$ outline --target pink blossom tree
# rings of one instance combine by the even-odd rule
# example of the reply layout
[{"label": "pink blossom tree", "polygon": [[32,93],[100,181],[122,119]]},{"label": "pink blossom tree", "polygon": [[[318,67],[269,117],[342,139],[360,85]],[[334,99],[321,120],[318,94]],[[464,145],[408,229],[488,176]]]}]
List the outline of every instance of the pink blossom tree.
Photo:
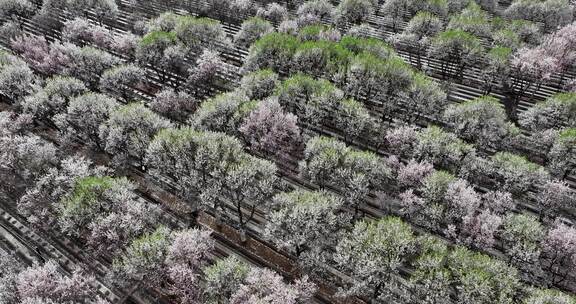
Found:
[{"label": "pink blossom tree", "polygon": [[405,165],[401,165],[398,171],[397,178],[398,185],[402,188],[417,188],[421,186],[424,180],[428,174],[432,173],[434,169],[432,164],[426,161],[418,162],[412,159]]},{"label": "pink blossom tree", "polygon": [[277,99],[272,98],[260,102],[256,109],[251,112],[245,119],[238,131],[243,134],[250,146],[257,150],[267,153],[274,153],[277,155],[288,155],[293,152],[298,150],[301,144],[300,129],[297,124],[297,117],[293,114],[284,112]]},{"label": "pink blossom tree", "polygon": [[170,289],[180,300],[184,304],[194,304],[198,302],[202,294],[200,290],[201,269],[206,266],[214,248],[215,244],[208,230],[189,229],[173,233],[173,238],[171,243],[167,250],[166,261],[168,276],[172,283]]},{"label": "pink blossom tree", "polygon": [[37,36],[23,35],[13,38],[11,41],[11,45],[24,59],[30,65],[42,73],[50,75],[59,74],[63,72],[63,70],[70,61],[70,51],[74,49],[74,47],[68,44],[53,43],[49,44],[43,36]]},{"label": "pink blossom tree", "polygon": [[186,87],[191,91],[195,93],[197,97],[201,97],[204,94],[209,91],[210,86],[215,84],[219,77],[219,72],[224,72],[225,63],[220,58],[219,53],[208,49],[205,49],[196,61],[196,66],[189,70],[190,75],[186,82]]},{"label": "pink blossom tree", "polygon": [[263,303],[278,304],[282,303],[287,304],[294,304],[306,302],[312,297],[316,289],[314,284],[308,281],[307,277],[296,280],[293,284],[288,284],[283,281],[281,276],[271,270],[263,268],[253,268],[247,275],[246,279],[239,287],[237,291],[233,293],[229,300],[229,304],[240,304]]},{"label": "pink blossom tree", "polygon": [[115,51],[122,54],[128,56],[132,61],[135,57],[136,50],[141,37],[135,35],[131,33],[126,33],[115,37],[111,43],[111,48]]},{"label": "pink blossom tree", "polygon": [[542,45],[550,55],[556,59],[560,68],[561,75],[560,82],[562,82],[564,78],[566,70],[576,63],[576,23],[571,23],[561,28],[545,38],[545,40]]},{"label": "pink blossom tree", "polygon": [[559,214],[561,210],[571,208],[576,206],[576,194],[569,186],[566,182],[554,180],[546,182],[543,187],[539,192],[536,198],[537,206],[538,204],[541,219],[547,218],[545,219],[553,218]]},{"label": "pink blossom tree", "polygon": [[482,212],[474,215],[464,217],[462,226],[459,238],[465,242],[477,248],[484,249],[492,248],[495,242],[495,235],[502,223],[501,217],[487,210],[483,210]]},{"label": "pink blossom tree", "polygon": [[530,91],[533,94],[540,89],[541,85],[550,80],[553,74],[559,70],[559,64],[557,59],[553,57],[542,47],[536,47],[534,48],[521,48],[513,54],[511,61],[511,69],[512,76],[510,85],[505,82],[504,89],[513,96],[505,100],[506,109],[509,116],[515,119],[518,104],[522,96]]},{"label": "pink blossom tree", "polygon": [[183,122],[189,114],[195,111],[198,105],[198,101],[193,97],[187,93],[182,91],[176,91],[170,88],[166,88],[156,94],[155,98],[149,103],[151,109],[163,115]]},{"label": "pink blossom tree", "polygon": [[103,27],[101,26],[90,24],[89,20],[82,18],[76,18],[66,22],[62,31],[62,39],[65,41],[71,42],[78,45],[83,45],[93,43],[97,46],[105,49],[110,46],[114,38],[112,33]]},{"label": "pink blossom tree", "polygon": [[576,269],[576,229],[565,225],[561,223],[557,223],[553,228],[549,230],[542,244],[542,256],[544,268],[550,275],[550,282],[553,284],[559,284],[565,281]]},{"label": "pink blossom tree", "polygon": [[19,296],[23,299],[33,299],[38,298],[47,301],[53,301],[58,303],[75,302],[86,303],[97,299],[96,292],[92,286],[94,286],[94,277],[84,275],[78,272],[73,273],[71,277],[66,277],[60,273],[58,264],[52,260],[41,266],[39,265],[34,265],[19,273],[17,280],[17,287]]}]

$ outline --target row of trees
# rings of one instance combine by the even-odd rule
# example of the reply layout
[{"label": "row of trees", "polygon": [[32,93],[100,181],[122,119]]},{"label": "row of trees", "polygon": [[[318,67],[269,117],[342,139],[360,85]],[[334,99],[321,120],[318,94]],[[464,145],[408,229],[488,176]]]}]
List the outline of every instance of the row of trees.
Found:
[{"label": "row of trees", "polygon": [[[263,113],[258,116],[270,117],[267,113],[272,111],[268,110],[264,110],[266,111],[260,111]],[[96,141],[101,141],[102,139],[100,135],[99,133],[97,137],[92,136],[92,139]],[[73,120],[68,119],[68,117],[63,118],[67,121],[72,121],[71,125],[72,124],[77,124],[77,120]],[[354,160],[357,156],[353,153],[345,153],[346,155],[351,154],[351,159]],[[504,168],[504,169],[508,170],[510,166],[502,165],[500,167]],[[241,163],[243,162],[242,157],[238,157],[240,160],[237,162]],[[198,156],[193,156],[192,159],[196,160]],[[233,166],[237,166],[236,165],[235,161],[232,161]],[[509,157],[505,156],[507,157],[503,157],[504,160],[509,159]],[[242,105],[246,104],[244,103],[246,102],[238,102]],[[115,136],[118,136],[118,134],[122,134],[122,132],[118,132]],[[189,141],[194,143],[195,139],[194,139],[193,139]],[[142,116],[137,116],[140,117],[145,117],[148,115],[144,115]],[[204,119],[204,121],[211,121],[208,119]],[[250,105],[246,105],[246,107],[250,108]],[[74,125],[70,130],[74,130]],[[90,138],[90,136],[89,136],[85,136],[83,137]],[[242,156],[243,155],[239,152],[240,156]],[[112,108],[116,109],[116,106]],[[98,130],[100,130],[100,127],[98,127]],[[104,130],[107,127],[103,127]],[[93,132],[89,132],[93,134],[95,133]],[[102,137],[106,137],[106,135],[102,136]],[[241,148],[237,150],[241,151]],[[234,192],[238,193],[238,190]],[[164,126],[160,128],[167,127],[165,126]],[[137,155],[133,157],[138,157]],[[148,127],[144,128],[147,129],[147,128]],[[362,184],[361,181],[360,184]],[[254,125],[257,126],[259,125]]]},{"label": "row of trees", "polygon": [[[417,97],[419,96],[423,97],[423,92],[434,90],[431,82],[421,75],[416,74],[413,80],[414,84],[410,86],[410,88],[408,92],[402,94],[403,99],[398,99],[399,101],[408,99],[410,105],[414,105],[415,110],[418,107],[429,110],[431,107],[430,103],[425,106],[419,102],[422,99]],[[121,84],[113,89],[120,92],[124,84],[133,85],[137,80],[139,74],[144,72],[132,66],[121,66],[114,73],[110,72],[107,76],[109,84]],[[405,103],[398,105],[394,105],[388,106],[387,112],[398,112],[398,107],[404,107]],[[410,115],[410,119],[417,119],[422,115],[420,110],[415,111],[404,111],[404,113],[415,113],[415,115]],[[206,70],[210,67],[214,67],[218,66],[218,61],[211,61],[205,69],[200,66],[199,65],[198,70]],[[437,98],[428,100],[433,102],[437,100],[441,102],[442,96],[438,89],[433,93],[439,97]],[[326,30],[326,29],[311,27],[313,28],[304,28],[301,32],[310,32],[311,29],[320,30],[319,34]],[[206,79],[211,77],[210,76],[202,77],[198,75],[205,75],[205,73],[199,72],[194,79],[202,78]],[[348,87],[352,90],[357,91],[361,90],[349,84]],[[161,23],[157,20],[170,20],[169,17],[159,18],[155,21]],[[316,50],[317,46],[311,44],[312,50]],[[438,111],[431,110],[427,112],[433,113]],[[170,16],[177,18],[173,15],[168,14],[165,16]],[[392,115],[383,115],[384,118]],[[350,44],[350,40],[344,43]],[[303,67],[307,65],[302,62]],[[302,57],[307,58],[304,54]],[[299,61],[303,61],[303,59],[299,59]],[[508,133],[504,129],[503,132]],[[24,47],[19,48],[24,50]],[[361,80],[367,80],[362,78]],[[358,82],[365,83],[361,81]]]},{"label": "row of trees", "polygon": [[[215,244],[208,231],[193,229],[174,231],[162,226],[136,239],[127,247],[125,252],[114,261],[113,272],[114,279],[121,285],[126,286],[131,283],[164,290],[170,295],[177,297],[180,303],[214,302],[236,304],[246,304],[261,301],[268,303],[304,303],[314,294],[316,287],[306,277],[291,284],[285,283],[280,275],[268,269],[253,267],[233,257],[226,258],[214,261],[211,255],[214,251]],[[50,260],[42,265],[34,264],[28,267],[12,255],[0,249],[0,261],[3,271],[0,281],[0,300],[7,303],[82,303],[105,304],[110,303],[98,295],[98,291],[94,288],[96,281],[95,277],[77,270],[68,275],[55,261]]]},{"label": "row of trees", "polygon": [[[236,148],[231,148],[226,142],[231,143],[233,147],[234,143],[225,137],[220,136],[220,140],[213,136],[202,139],[205,135],[191,130],[176,130],[172,131],[168,130],[160,132],[151,144],[147,154],[157,158],[156,167],[151,161],[151,167],[155,170],[164,170],[162,176],[173,175],[176,181],[188,181],[191,183],[182,185],[180,189],[194,189],[190,186],[194,186],[198,187],[196,192],[201,192],[200,197],[217,207],[224,202],[220,200],[222,196],[228,197],[233,202],[237,202],[237,206],[244,207],[243,199],[248,196],[242,192],[246,191],[248,195],[255,192],[258,194],[266,192],[260,189],[272,189],[273,183],[266,182],[267,179],[260,176],[252,181],[249,177],[245,182],[238,184],[238,188],[234,186],[235,180],[221,175],[216,175],[217,173],[222,174],[222,168],[213,170],[211,163],[236,169],[237,165],[230,164],[238,158],[240,164],[245,162],[241,160],[244,153],[240,144],[236,142]],[[369,181],[373,182],[374,187],[378,187],[384,184],[381,179],[389,177],[391,173],[385,174],[389,171],[383,163],[379,166],[385,166],[379,169],[376,165],[378,161],[374,156],[354,153],[353,151],[343,152],[349,160],[343,162],[350,165],[356,170],[356,176],[360,177],[360,174],[366,174],[365,170],[353,163],[361,164],[364,163],[365,168],[369,168],[371,173],[365,176],[364,182],[360,179],[356,179],[346,188],[353,193],[360,193],[349,198],[347,205],[353,207],[356,203],[356,211],[360,200],[367,192],[362,193],[361,187],[358,187]],[[332,184],[337,186],[346,185],[338,181],[340,175],[340,180],[346,181],[350,169],[340,168],[325,161],[313,160],[319,157],[314,154],[321,153],[327,143],[331,147],[335,144],[329,141],[323,140],[317,143],[313,142],[309,143],[309,147],[305,161],[302,170],[314,180],[321,180],[328,185]],[[103,102],[106,98],[105,96],[92,93],[85,93],[70,101],[68,108],[75,108],[76,100],[91,99],[90,104],[112,104],[113,102]],[[79,119],[71,120],[68,116],[66,120],[76,122],[71,124],[71,129],[75,136],[80,136],[87,140],[100,141],[100,137],[94,137],[86,136],[82,126],[78,124]],[[113,107],[119,108],[118,113],[129,113],[133,110],[140,111],[146,111],[146,109],[141,107],[139,108],[132,105],[125,106],[111,105],[110,112],[114,113]],[[266,202],[269,197],[261,196],[249,197],[249,201],[255,203],[259,202],[262,204]],[[207,161],[206,156],[220,156],[229,162],[215,161]],[[137,121],[140,123],[149,119],[153,115],[151,112],[147,115],[139,115]],[[175,171],[168,170],[171,168],[189,168],[184,170],[182,176],[175,175]],[[102,187],[108,182],[102,181],[88,180],[88,184],[95,183]],[[65,115],[72,115],[72,117],[90,117],[90,115],[75,116],[75,111],[67,110]],[[215,188],[215,192],[207,191],[197,186],[200,185],[207,185],[206,188]],[[246,169],[247,171],[240,169],[238,171],[232,170],[235,172],[243,171],[250,176],[256,176],[248,171],[253,169]],[[199,172],[199,174],[194,174],[192,179],[186,176],[193,170]],[[242,89],[253,93],[259,91],[249,87]],[[180,163],[169,167],[170,161],[176,160]],[[247,168],[259,167],[257,168],[263,168],[262,164],[252,165]],[[100,127],[88,127],[87,130],[93,130],[100,129]],[[239,215],[241,223],[245,225],[248,221],[242,223],[242,212]],[[199,154],[192,154],[191,156],[189,151],[198,151]],[[199,166],[193,164],[200,161],[200,170],[196,169]],[[182,165],[181,160],[191,164],[189,165]],[[215,148],[214,152],[209,152],[210,147]],[[190,155],[190,158],[183,158],[182,155]],[[485,235],[486,231],[480,231],[480,235]],[[201,148],[203,143],[209,147]],[[381,178],[375,177],[381,174],[384,174]],[[346,148],[341,144],[339,149]],[[240,173],[229,173],[237,176]],[[200,181],[206,181],[206,184],[201,184]],[[89,121],[85,119],[81,121],[85,123]],[[247,178],[244,174],[240,179]],[[75,195],[71,201],[76,201]],[[140,135],[145,128],[138,132]],[[117,134],[123,134],[126,132],[120,132]],[[256,205],[252,205],[253,211]],[[367,162],[368,158],[373,160]],[[253,191],[249,189],[256,187]],[[224,171],[224,175],[229,174]],[[216,182],[216,187],[212,186]],[[228,189],[233,190],[228,193]],[[273,192],[269,192],[271,197]],[[224,150],[228,153],[223,154]],[[127,117],[133,117],[131,114]],[[244,83],[248,83],[247,79]],[[203,133],[208,135],[211,133]],[[132,157],[136,158],[136,154]],[[55,187],[48,187],[51,189]],[[243,194],[238,195],[239,192]]]},{"label": "row of trees", "polygon": [[[120,107],[112,100],[97,94],[85,94],[70,101],[68,113],[58,115],[58,123],[53,123],[69,136],[79,137],[100,147],[115,156],[120,161],[127,156],[143,165],[146,145],[157,131],[171,125],[139,104]],[[236,130],[240,129],[255,147],[262,146],[263,150],[287,152],[296,144],[299,132],[294,120],[282,112],[273,101],[263,102],[259,106],[238,94],[220,96],[210,102],[204,103],[191,119],[191,124],[197,128],[238,134]],[[403,157],[419,157],[445,167],[456,163],[458,168],[464,164],[463,160],[470,154],[472,148],[453,140],[439,139],[450,135],[439,130],[429,129],[420,136],[404,132],[390,132],[390,139],[398,133],[408,137],[395,139],[396,151]],[[515,185],[514,193],[520,194],[527,189],[543,175],[540,171],[529,170],[511,175],[505,171],[508,165],[502,167],[503,173],[498,173],[498,169],[483,171],[477,168],[495,167],[491,165],[483,165],[484,160],[474,157],[467,157],[471,159],[463,171],[477,181],[481,181],[487,172],[495,171],[496,176],[501,176],[500,185]],[[297,89],[308,82],[310,86],[324,88],[327,97],[319,100],[336,101],[333,88],[328,90],[329,84],[323,83],[314,84],[314,80],[299,76],[293,80],[287,80],[285,84],[280,86],[279,100],[293,100],[299,93],[290,91],[290,86]],[[264,71],[246,76],[244,91],[254,90],[254,86],[259,83],[258,77],[274,79],[273,73]],[[320,118],[324,108],[335,108],[330,106],[323,106],[316,101],[303,110],[312,118]],[[362,121],[362,115],[354,116],[348,122],[342,121],[351,130],[358,129],[358,123]],[[95,102],[105,106],[96,113],[90,113],[98,109],[84,106]],[[62,86],[67,82],[59,78],[48,83],[47,88],[54,87],[53,82]],[[134,121],[139,121],[138,131],[134,137],[133,132],[125,131],[133,128]],[[422,142],[416,147],[402,146],[402,141],[411,143]],[[427,156],[421,154],[426,150],[439,152]],[[504,164],[513,163],[515,158],[505,158]],[[485,134],[492,134],[493,130],[487,129]],[[276,107],[275,114],[271,113],[271,108]],[[257,79],[252,83],[250,88],[250,78]],[[94,117],[95,121],[90,121],[87,117]],[[339,114],[335,120],[339,121],[338,117],[347,115]],[[251,114],[251,109],[259,109]],[[343,105],[350,104],[342,100]],[[437,148],[429,149],[433,144]],[[463,130],[464,135],[470,130]],[[268,124],[261,122],[270,120]],[[521,180],[522,184],[514,184]],[[480,122],[485,118],[480,116]],[[479,178],[475,172],[480,172]],[[191,187],[181,187],[186,190]],[[116,131],[111,134],[108,130]],[[414,140],[417,136],[422,139]],[[258,93],[266,95],[271,93]],[[263,82],[269,83],[270,79]],[[459,150],[453,149],[460,146]]]},{"label": "row of trees", "polygon": [[[132,79],[136,78],[138,73],[131,73],[132,77],[125,77],[125,73],[107,73],[113,76],[115,75],[113,74],[119,74],[119,76],[115,77],[109,77],[112,79],[106,82],[113,84],[117,84],[119,79],[126,79],[124,78]],[[348,102],[343,104],[348,108],[350,108],[350,105],[354,105],[353,103]],[[505,128],[500,127],[505,134],[508,133]],[[490,135],[495,132],[484,132],[487,134],[486,136]],[[349,128],[351,129],[355,129],[357,125],[353,125]],[[466,133],[470,131],[471,130],[462,130],[462,133]],[[461,124],[468,125],[469,121],[465,121],[465,123],[461,123]],[[359,117],[366,117],[366,115],[359,115],[361,116],[356,116]],[[106,76],[104,80],[109,79]],[[355,108],[359,108],[356,104]],[[488,131],[486,130],[479,130],[482,131]],[[362,114],[362,111],[358,112]],[[131,70],[127,68],[126,70]],[[496,125],[498,125],[498,120]],[[343,122],[346,124],[346,121]],[[494,105],[493,108],[495,108]],[[350,112],[349,109],[348,112]],[[500,129],[495,129],[498,130]],[[494,130],[489,130],[492,131]]]},{"label": "row of trees", "polygon": [[[264,299],[287,303],[300,303],[313,295],[315,287],[304,278],[292,284],[285,284],[282,277],[270,270],[253,268],[232,258],[216,262],[212,265],[215,244],[209,232],[195,229],[173,232],[158,224],[164,222],[159,208],[138,196],[133,183],[122,177],[112,177],[110,169],[93,166],[91,162],[80,156],[66,157],[60,161],[60,152],[51,144],[27,131],[31,127],[29,117],[9,112],[2,112],[2,142],[6,144],[2,150],[2,175],[18,173],[22,178],[14,184],[27,188],[18,202],[18,210],[33,225],[50,233],[61,233],[78,241],[95,257],[104,256],[114,259],[113,272],[108,274],[115,283],[127,288],[131,282],[161,289],[170,294],[179,298],[182,303],[196,303],[200,301],[217,301],[229,303],[253,303]],[[68,277],[53,260],[27,268],[2,251],[1,261],[6,263],[0,281],[1,299],[16,303],[58,303],[70,301],[77,303],[108,303],[96,297],[95,277],[77,272]],[[237,185],[242,189],[229,189],[230,183],[225,183],[220,190],[239,198],[243,190],[250,191],[245,185]],[[21,191],[15,191],[6,183],[2,188],[3,194],[16,195]],[[236,168],[232,174],[246,174],[247,168]],[[98,105],[97,94],[85,93],[90,95],[93,105]],[[204,138],[203,145],[217,144],[210,138]],[[230,280],[229,273],[235,274],[235,281]],[[234,176],[238,181],[244,176]],[[137,121],[143,117],[133,117]],[[265,163],[255,163],[259,166]]]},{"label": "row of trees", "polygon": [[2,266],[2,276],[0,276],[0,300],[4,303],[25,303],[29,304],[36,303],[82,303],[109,304],[109,302],[99,297],[97,291],[94,287],[95,277],[77,271],[67,276],[56,262],[51,260],[42,265],[35,264],[35,265],[28,267],[14,256],[0,249],[0,266]]},{"label": "row of trees", "polygon": [[[445,96],[437,85],[421,74],[413,74],[409,68],[398,68],[393,61],[381,60],[381,69],[378,59],[363,53],[349,59],[353,55],[348,49],[373,49],[369,51],[387,54],[385,46],[381,46],[379,51],[375,51],[371,40],[364,40],[347,36],[337,43],[320,40],[313,44],[307,42],[301,43],[291,35],[269,34],[259,40],[253,47],[246,68],[252,70],[251,61],[259,67],[271,67],[284,71],[303,72],[318,76],[331,75],[336,83],[345,88],[345,94],[363,99],[368,93],[367,105],[378,109],[380,118],[385,121],[392,117],[404,114],[408,121],[416,121],[422,117],[443,120],[459,135],[466,140],[475,142],[483,147],[500,147],[504,141],[506,149],[515,149],[508,139],[514,137],[521,141],[523,145],[528,142],[508,120],[505,112],[501,110],[496,99],[485,97],[456,106],[450,106],[443,115],[438,115],[446,106]],[[571,93],[551,96],[549,104],[554,103],[554,100],[561,99],[565,102],[556,115],[560,121],[568,121],[573,114],[570,105],[574,100]],[[542,110],[536,111],[542,106],[538,106],[520,116],[520,123],[524,128],[533,129],[530,125],[534,115],[542,115],[541,120],[548,120]],[[557,137],[550,131],[546,141],[536,133],[531,139],[539,144],[548,144],[549,148],[543,151],[542,155],[546,156]],[[548,128],[560,131],[566,127],[571,127],[570,123],[561,123],[555,124],[551,123]],[[306,52],[314,54],[320,58],[308,59],[301,64]],[[384,96],[383,105],[379,104],[373,105],[377,96]],[[391,93],[381,83],[389,83],[394,89]],[[404,84],[400,75],[408,75],[404,81],[408,84]],[[562,176],[570,171],[559,172],[555,170]],[[330,57],[331,52],[340,57]],[[349,67],[343,66],[350,59]],[[274,56],[269,56],[269,52],[274,52]],[[550,162],[555,162],[549,155]],[[361,71],[366,74],[357,75]],[[333,69],[338,66],[338,71]],[[562,162],[558,158],[556,162]]]}]

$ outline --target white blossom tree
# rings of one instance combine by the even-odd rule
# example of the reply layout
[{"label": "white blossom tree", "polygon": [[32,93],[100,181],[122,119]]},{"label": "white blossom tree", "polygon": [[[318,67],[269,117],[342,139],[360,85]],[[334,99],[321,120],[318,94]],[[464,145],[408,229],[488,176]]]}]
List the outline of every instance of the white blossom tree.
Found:
[{"label": "white blossom tree", "polygon": [[369,0],[345,0],[340,2],[338,6],[335,9],[334,14],[335,22],[340,25],[344,25],[348,23],[357,24],[365,22],[370,16],[374,13],[375,9],[373,2]]},{"label": "white blossom tree", "polygon": [[106,173],[105,168],[93,166],[91,162],[83,157],[79,156],[70,156],[60,161],[59,166],[50,168],[47,172],[37,178],[34,184],[27,189],[25,194],[19,199],[17,207],[20,214],[25,217],[28,222],[38,227],[47,228],[55,225],[56,218],[52,215],[56,213],[56,206],[63,196],[71,192],[77,179],[92,176],[100,176]]},{"label": "white blossom tree", "polygon": [[67,141],[81,140],[93,145],[102,150],[105,148],[100,142],[99,133],[100,125],[106,121],[111,113],[119,106],[115,100],[103,94],[91,93],[87,93],[70,99],[66,112],[58,114],[53,118],[60,131],[60,135]]},{"label": "white blossom tree", "polygon": [[92,88],[96,88],[99,82],[99,78],[105,71],[118,64],[119,64],[119,59],[107,52],[88,46],[81,48],[72,48],[69,54],[70,59],[64,70],[64,73],[69,76],[82,80],[86,85]]},{"label": "white blossom tree", "polygon": [[345,283],[346,289],[342,295],[365,295],[372,299],[385,299],[392,294],[398,283],[398,277],[399,268],[409,255],[415,248],[415,239],[411,227],[398,218],[388,217],[375,221],[358,221],[351,232],[340,241],[336,248],[334,258],[339,269],[350,276],[350,281]]},{"label": "white blossom tree", "polygon": [[547,303],[556,304],[568,304],[574,302],[574,297],[568,294],[555,289],[532,289],[529,295],[523,303],[528,304],[543,304]]},{"label": "white blossom tree", "polygon": [[97,254],[106,252],[114,254],[118,253],[134,239],[152,228],[158,220],[159,210],[157,206],[140,200],[135,192],[135,186],[125,178],[113,178],[105,176],[88,176],[75,179],[70,192],[63,196],[55,207],[58,218],[58,224],[61,230],[67,234],[85,240],[89,247]]},{"label": "white blossom tree", "polygon": [[565,129],[559,132],[547,155],[548,163],[548,167],[553,174],[565,180],[568,176],[576,167],[576,128],[568,128],[570,129]]},{"label": "white blossom tree", "polygon": [[280,248],[285,249],[299,258],[313,257],[334,246],[342,229],[346,226],[347,218],[339,212],[343,203],[341,199],[324,191],[312,191],[296,190],[291,192],[278,194],[273,198],[274,211],[269,215],[264,234],[269,239]]},{"label": "white blossom tree", "polygon": [[541,242],[544,237],[544,229],[536,217],[522,214],[510,214],[504,218],[504,220],[501,234],[505,253],[510,257],[511,264],[522,269],[526,269],[529,271],[535,271],[538,266],[538,261],[541,250]]},{"label": "white blossom tree", "polygon": [[34,85],[37,80],[35,75],[25,62],[10,55],[0,53],[0,89],[3,93],[3,94],[9,98],[9,102],[18,103],[28,94],[33,92]]},{"label": "white blossom tree", "polygon": [[135,95],[133,92],[139,84],[143,83],[146,76],[145,70],[133,64],[128,64],[126,65],[121,65],[105,71],[104,72],[101,77],[99,87],[101,91],[113,96],[121,98],[125,102],[129,102],[131,97]]},{"label": "white blossom tree", "polygon": [[57,76],[47,80],[44,87],[33,94],[27,96],[22,103],[23,111],[24,113],[28,113],[35,118],[47,123],[51,126],[56,127],[54,120],[55,115],[65,112],[71,99],[83,94],[87,92],[87,89],[83,82],[74,78]]},{"label": "white blossom tree", "polygon": [[234,36],[234,42],[238,45],[246,48],[253,44],[256,40],[260,38],[264,35],[270,33],[274,31],[273,25],[269,22],[258,17],[253,17],[248,19],[247,19],[242,23],[240,31]]},{"label": "white blossom tree", "polygon": [[545,183],[535,199],[540,212],[540,219],[547,219],[554,218],[560,214],[562,210],[568,209],[576,206],[576,195],[566,182],[551,180]]},{"label": "white blossom tree", "polygon": [[250,270],[250,266],[246,263],[233,256],[231,256],[224,259],[221,259],[212,265],[204,269],[204,278],[206,281],[204,286],[205,298],[210,303],[227,303],[233,294],[238,290],[240,285],[244,282]]},{"label": "white blossom tree", "polygon": [[240,87],[243,93],[251,100],[258,100],[263,99],[273,94],[276,88],[279,83],[278,79],[278,75],[271,70],[265,69],[246,74],[242,78],[240,83]]},{"label": "white blossom tree", "polygon": [[308,140],[304,153],[304,158],[300,163],[300,169],[301,175],[324,187],[337,187],[346,195],[344,199],[345,206],[354,210],[355,216],[358,216],[365,196],[372,190],[378,190],[391,175],[390,170],[382,159],[373,153],[362,151],[357,151],[334,139],[325,137],[316,137]]},{"label": "white blossom tree", "polygon": [[500,146],[503,141],[508,141],[521,132],[508,120],[504,110],[500,106],[499,102],[496,98],[485,96],[456,105],[449,106],[444,115],[450,126],[461,138],[478,143],[480,146],[488,148]]},{"label": "white blossom tree", "polygon": [[109,114],[109,118],[99,126],[99,135],[100,141],[104,147],[104,151],[113,155],[115,159],[126,165],[130,163],[132,158],[135,162],[143,167],[144,158],[148,144],[156,133],[162,129],[169,128],[172,124],[140,103],[131,103],[117,108]]},{"label": "white blossom tree", "polygon": [[0,275],[0,303],[17,303],[19,298],[17,286],[16,282],[18,275],[24,268],[24,264],[12,255],[2,249],[0,251],[0,268],[2,269],[2,273]]}]

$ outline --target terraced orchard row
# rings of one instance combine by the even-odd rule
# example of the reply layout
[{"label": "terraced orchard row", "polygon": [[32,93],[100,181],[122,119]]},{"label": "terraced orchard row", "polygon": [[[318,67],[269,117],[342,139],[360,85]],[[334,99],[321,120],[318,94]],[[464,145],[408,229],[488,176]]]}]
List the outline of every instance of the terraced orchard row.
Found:
[{"label": "terraced orchard row", "polygon": [[0,199],[0,303],[233,303],[443,303],[576,304],[576,78],[576,27],[573,4],[563,0],[515,0],[509,3],[486,0],[372,0],[256,2],[252,0],[143,1],[87,0],[0,0]]}]

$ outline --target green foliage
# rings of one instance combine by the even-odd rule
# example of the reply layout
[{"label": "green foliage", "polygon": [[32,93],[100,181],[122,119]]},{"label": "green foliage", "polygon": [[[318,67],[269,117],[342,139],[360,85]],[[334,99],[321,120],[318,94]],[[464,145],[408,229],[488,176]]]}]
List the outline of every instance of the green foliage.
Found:
[{"label": "green foliage", "polygon": [[308,41],[299,45],[293,60],[293,69],[297,71],[306,73],[317,76],[323,76],[327,78],[335,78],[335,74],[344,73],[348,66],[352,53],[348,50],[344,48],[337,43],[328,41]]},{"label": "green foliage", "polygon": [[480,253],[473,252],[463,247],[458,246],[448,254],[447,267],[451,272],[457,286],[457,297],[461,303],[493,303],[512,304],[516,294],[519,284],[519,280],[517,270],[507,265],[503,262]]},{"label": "green foliage", "polygon": [[329,27],[325,25],[311,25],[301,28],[298,32],[298,38],[303,41],[319,40],[318,39],[318,37],[321,32],[325,31],[330,28]]},{"label": "green foliage", "polygon": [[74,187],[72,193],[68,196],[64,197],[61,203],[62,203],[63,208],[61,213],[70,215],[84,212],[84,210],[92,208],[92,204],[98,201],[101,197],[102,193],[112,187],[114,179],[106,176],[102,177],[92,176],[90,177],[81,178],[75,181]]},{"label": "green foliage", "polygon": [[288,70],[289,64],[292,58],[300,44],[300,40],[292,35],[274,32],[266,35],[256,41],[250,48],[248,57],[243,68],[246,71],[253,71],[264,68],[270,68],[276,72]]},{"label": "green foliage", "polygon": [[559,134],[559,139],[562,140],[570,140],[572,141],[576,139],[576,128],[571,128],[563,130]]},{"label": "green foliage", "polygon": [[460,14],[452,16],[448,25],[448,29],[459,29],[470,33],[475,35],[479,35],[486,36],[490,34],[491,28],[491,24],[487,13],[481,9],[479,5],[472,1],[469,4],[467,8],[463,10]]},{"label": "green foliage", "polygon": [[417,141],[414,150],[414,155],[418,155],[420,158],[425,159],[434,164],[440,165],[445,168],[454,166],[458,169],[463,157],[475,151],[474,147],[460,139],[456,135],[437,126],[431,125],[417,133]]},{"label": "green foliage", "polygon": [[553,289],[532,289],[529,296],[521,304],[576,304],[576,298],[566,293],[561,292],[561,291]]},{"label": "green foliage", "polygon": [[343,47],[351,51],[356,54],[365,52],[373,55],[383,60],[384,60],[396,55],[392,47],[385,42],[379,39],[373,38],[363,38],[352,36],[345,35],[340,41],[339,44]]},{"label": "green foliage", "polygon": [[400,266],[414,249],[416,241],[410,225],[395,217],[385,217],[378,220],[366,220],[356,222],[353,230],[348,236],[343,238],[336,247],[335,259],[340,268],[354,279],[345,294],[370,295],[376,298],[380,295],[385,295],[397,288],[398,277],[398,270]]},{"label": "green foliage", "polygon": [[448,172],[438,170],[428,175],[424,180],[422,189],[423,195],[429,202],[434,203],[442,203],[449,185],[452,182],[456,180],[455,176]]},{"label": "green foliage", "polygon": [[507,168],[511,170],[520,170],[529,172],[533,173],[543,169],[541,166],[528,160],[525,156],[515,154],[508,152],[498,152],[491,157],[491,160],[495,163],[500,167]]},{"label": "green foliage", "polygon": [[508,47],[500,46],[495,46],[488,51],[487,56],[490,60],[493,60],[499,62],[508,62],[512,54],[512,48]]},{"label": "green foliage", "polygon": [[205,291],[207,295],[207,304],[212,304],[227,303],[233,293],[237,291],[248,275],[250,268],[245,262],[240,261],[233,256],[221,259],[212,265],[204,269],[204,277],[206,281]]},{"label": "green foliage", "polygon": [[173,32],[158,31],[154,31],[145,35],[140,41],[140,45],[144,47],[149,46],[155,45],[160,43],[163,44],[168,44],[168,45],[176,43],[177,39],[176,34]]}]

